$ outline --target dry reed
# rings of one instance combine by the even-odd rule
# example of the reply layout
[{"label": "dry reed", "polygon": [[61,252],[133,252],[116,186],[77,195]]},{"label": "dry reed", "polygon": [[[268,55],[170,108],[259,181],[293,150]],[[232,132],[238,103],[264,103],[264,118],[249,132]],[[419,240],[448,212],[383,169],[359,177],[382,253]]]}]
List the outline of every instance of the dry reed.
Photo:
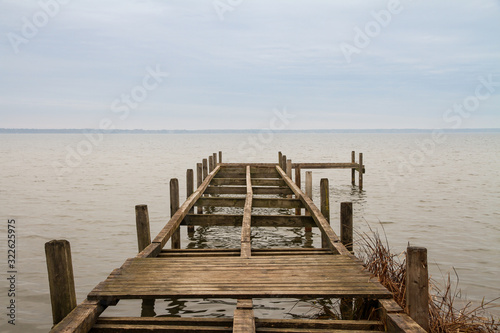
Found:
[{"label": "dry reed", "polygon": [[[486,315],[488,309],[494,307],[493,303],[496,299],[476,305],[471,302],[462,300],[458,286],[458,274],[456,283],[452,282],[448,273],[448,278],[444,282],[444,286],[439,288],[437,283],[432,279],[429,280],[429,306],[430,332],[434,333],[463,332],[500,332],[498,318]],[[370,228],[370,233],[358,233],[358,249],[356,254],[364,263],[366,269],[379,279],[381,283],[394,294],[395,301],[404,309],[406,305],[406,252],[398,255],[391,253],[387,239],[383,242],[379,234]]]}]

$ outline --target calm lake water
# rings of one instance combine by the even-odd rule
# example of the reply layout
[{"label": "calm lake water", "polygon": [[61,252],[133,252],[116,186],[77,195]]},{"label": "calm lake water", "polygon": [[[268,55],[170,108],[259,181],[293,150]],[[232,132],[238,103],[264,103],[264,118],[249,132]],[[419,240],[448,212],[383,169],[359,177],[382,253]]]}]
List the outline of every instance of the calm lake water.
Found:
[{"label": "calm lake water", "polygon": [[[51,313],[44,250],[44,243],[53,239],[68,239],[71,243],[78,302],[82,301],[88,292],[126,259],[137,254],[134,205],[148,204],[153,238],[169,219],[169,178],[179,178],[182,202],[185,198],[185,171],[213,152],[224,151],[224,162],[275,162],[280,150],[295,162],[349,162],[351,151],[363,152],[366,169],[363,193],[350,186],[350,170],[319,170],[313,172],[314,198],[318,203],[320,178],[330,178],[332,226],[337,233],[340,201],[352,201],[354,206],[354,223],[359,232],[366,232],[371,228],[385,234],[394,253],[402,252],[408,244],[427,247],[431,274],[440,283],[448,272],[457,272],[463,296],[473,301],[500,297],[500,133],[453,133],[434,139],[430,133],[415,134],[275,134],[271,136],[254,134],[186,134],[176,135],[118,134],[89,138],[81,134],[14,134],[0,135],[0,150],[3,165],[0,169],[1,213],[3,224],[0,235],[3,258],[0,282],[2,315],[0,332],[47,332],[51,326]],[[190,316],[231,316],[235,302],[223,300],[160,301],[156,303],[156,313]],[[7,324],[7,223],[8,219],[15,219],[17,236],[16,327]],[[253,236],[260,241],[274,246],[303,246],[319,244],[319,234],[308,239],[301,229],[270,229],[253,230]],[[199,230],[191,240],[183,233],[182,246],[234,246],[240,237],[238,231],[212,228]],[[269,317],[284,313],[290,316],[308,309],[309,305],[292,300],[257,301],[256,316]],[[131,315],[140,315],[140,302],[121,302],[116,309],[110,309],[110,315],[121,309]],[[81,152],[70,155],[71,150]]]}]

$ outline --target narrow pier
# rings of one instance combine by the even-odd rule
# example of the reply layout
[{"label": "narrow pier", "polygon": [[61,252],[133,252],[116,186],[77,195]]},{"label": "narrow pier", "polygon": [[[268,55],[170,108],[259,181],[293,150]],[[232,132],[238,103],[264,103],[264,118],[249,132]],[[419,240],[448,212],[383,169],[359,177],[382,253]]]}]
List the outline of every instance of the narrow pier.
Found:
[{"label": "narrow pier", "polygon": [[[305,193],[301,187],[302,170],[322,168],[337,169],[352,169],[351,182],[355,187],[355,173],[359,176],[357,189],[362,190],[364,167],[361,153],[356,163],[354,151],[349,163],[294,163],[279,152],[278,163],[223,163],[221,151],[197,164],[195,189],[194,169],[187,170],[187,200],[181,205],[179,201],[179,185],[176,178],[170,181],[171,218],[157,236],[151,241],[147,205],[136,205],[136,213],[139,253],[133,258],[128,259],[90,292],[85,301],[75,307],[74,294],[59,285],[55,276],[65,275],[73,284],[69,243],[53,241],[46,244],[55,327],[50,332],[336,332],[426,332],[395,303],[390,292],[362,268],[362,262],[352,254],[352,203],[341,203],[341,235],[337,237],[330,225],[330,202],[328,179],[321,179],[321,208],[316,207],[311,198],[312,187],[311,172],[305,172]],[[237,300],[233,318],[123,317],[105,317],[105,309],[125,299],[141,299],[144,306],[154,307],[154,300],[166,298],[221,298]],[[262,319],[254,317],[254,298],[339,299],[342,316],[336,319]],[[307,229],[318,228],[321,233],[321,248],[266,248],[252,239],[252,227],[299,227]],[[240,247],[224,249],[182,249],[180,228],[187,228],[187,233],[194,233],[194,226],[228,226],[241,227]],[[242,207],[242,214],[214,214],[209,207]],[[66,253],[65,259],[52,260],[50,256],[57,251]],[[277,209],[292,209],[293,215],[276,214]],[[256,214],[253,208],[263,208],[269,212]],[[291,178],[295,169],[295,181]]]}]

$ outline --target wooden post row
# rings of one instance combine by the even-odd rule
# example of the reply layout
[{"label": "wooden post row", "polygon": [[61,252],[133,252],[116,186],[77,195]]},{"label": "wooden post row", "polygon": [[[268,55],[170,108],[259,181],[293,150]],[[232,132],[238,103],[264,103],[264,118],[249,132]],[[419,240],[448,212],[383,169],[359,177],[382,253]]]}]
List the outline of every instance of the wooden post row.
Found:
[{"label": "wooden post row", "polygon": [[429,286],[427,256],[427,249],[422,247],[407,247],[407,279],[406,283],[407,311],[408,315],[418,323],[424,330],[429,331]]},{"label": "wooden post row", "polygon": [[219,151],[219,163],[223,163],[222,156],[222,151]]},{"label": "wooden post row", "polygon": [[55,325],[67,316],[76,306],[76,297],[70,243],[66,240],[53,240],[45,244],[45,249],[51,299],[53,323]]},{"label": "wooden post row", "polygon": [[[179,184],[178,179],[174,178],[170,180],[170,204],[171,218],[176,213],[179,208]],[[180,226],[172,233],[171,242],[171,249],[180,249],[181,243],[180,230]]]}]

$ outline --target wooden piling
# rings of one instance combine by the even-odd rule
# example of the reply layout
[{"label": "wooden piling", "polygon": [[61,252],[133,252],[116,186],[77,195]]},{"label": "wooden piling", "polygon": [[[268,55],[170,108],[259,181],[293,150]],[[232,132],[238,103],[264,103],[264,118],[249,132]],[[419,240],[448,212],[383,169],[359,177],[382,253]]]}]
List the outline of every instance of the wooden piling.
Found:
[{"label": "wooden piling", "polygon": [[[187,169],[186,176],[186,198],[190,197],[194,191],[194,173],[193,169]],[[190,225],[187,228],[188,234],[189,236],[193,236],[194,232],[194,226]],[[194,207],[192,207],[189,212],[190,214],[194,213]]]},{"label": "wooden piling", "polygon": [[283,158],[282,160],[283,155],[281,151],[279,151],[278,154],[278,164],[283,170],[282,162]]},{"label": "wooden piling", "polygon": [[[357,169],[353,168],[351,170],[351,182],[352,186],[355,186],[355,174],[356,170]],[[352,151],[351,154],[351,163],[355,163],[355,151]]]},{"label": "wooden piling", "polygon": [[208,174],[208,159],[203,159],[202,165],[202,169],[203,179],[204,180],[207,178]]},{"label": "wooden piling", "polygon": [[284,169],[282,170],[286,172],[286,163],[287,159],[286,155],[282,155],[282,163],[281,168]]},{"label": "wooden piling", "polygon": [[222,151],[219,151],[219,163],[223,163],[222,155],[223,155]]},{"label": "wooden piling", "polygon": [[214,169],[214,162],[213,155],[211,155],[211,157],[210,155],[208,159],[209,167],[209,173],[211,173]]},{"label": "wooden piling", "polygon": [[66,240],[53,240],[45,244],[45,249],[50,291],[52,310],[53,324],[56,325],[70,313],[77,306],[74,279],[70,243]]},{"label": "wooden piling", "polygon": [[363,153],[359,153],[359,167],[358,171],[359,175],[359,190],[361,191],[363,188]]},{"label": "wooden piling", "polygon": [[217,153],[213,153],[213,159],[214,169],[217,164]]},{"label": "wooden piling", "polygon": [[[301,170],[300,166],[297,166],[295,169],[295,182],[299,189],[301,188]],[[301,208],[296,208],[296,215],[301,215]]]},{"label": "wooden piling", "polygon": [[349,251],[353,252],[353,213],[352,202],[341,202],[340,222],[341,226],[340,227],[340,234],[341,242]]},{"label": "wooden piling", "polygon": [[[329,180],[326,178],[322,178],[320,182],[320,190],[321,212],[327,221],[329,224],[330,222],[330,214],[329,193]],[[328,241],[324,234],[322,232],[322,248],[328,248]]]},{"label": "wooden piling", "polygon": [[138,246],[138,251],[139,253],[145,249],[145,248],[151,244],[151,240],[150,227],[148,209],[147,205],[135,205],[136,223],[137,234]]},{"label": "wooden piling", "polygon": [[287,176],[291,178],[292,176],[292,163],[291,159],[287,159],[286,164],[286,172]]},{"label": "wooden piling", "polygon": [[[174,178],[170,180],[170,204],[171,216],[172,218],[179,208],[179,184],[178,179]],[[171,237],[171,249],[180,249],[181,245],[180,226],[174,231]]]},{"label": "wooden piling", "polygon": [[406,285],[407,311],[408,315],[418,323],[424,330],[429,331],[429,295],[427,255],[427,249],[422,247],[407,247],[407,276]]},{"label": "wooden piling", "polygon": [[[306,171],[305,176],[306,176],[305,183],[305,190],[306,190],[305,194],[312,200],[312,171]],[[310,227],[305,227],[305,232],[312,232],[312,228]],[[306,216],[310,216],[310,213],[306,210],[305,214]]]},{"label": "wooden piling", "polygon": [[203,168],[202,163],[197,163],[197,187],[198,189],[201,185],[203,181]]}]

